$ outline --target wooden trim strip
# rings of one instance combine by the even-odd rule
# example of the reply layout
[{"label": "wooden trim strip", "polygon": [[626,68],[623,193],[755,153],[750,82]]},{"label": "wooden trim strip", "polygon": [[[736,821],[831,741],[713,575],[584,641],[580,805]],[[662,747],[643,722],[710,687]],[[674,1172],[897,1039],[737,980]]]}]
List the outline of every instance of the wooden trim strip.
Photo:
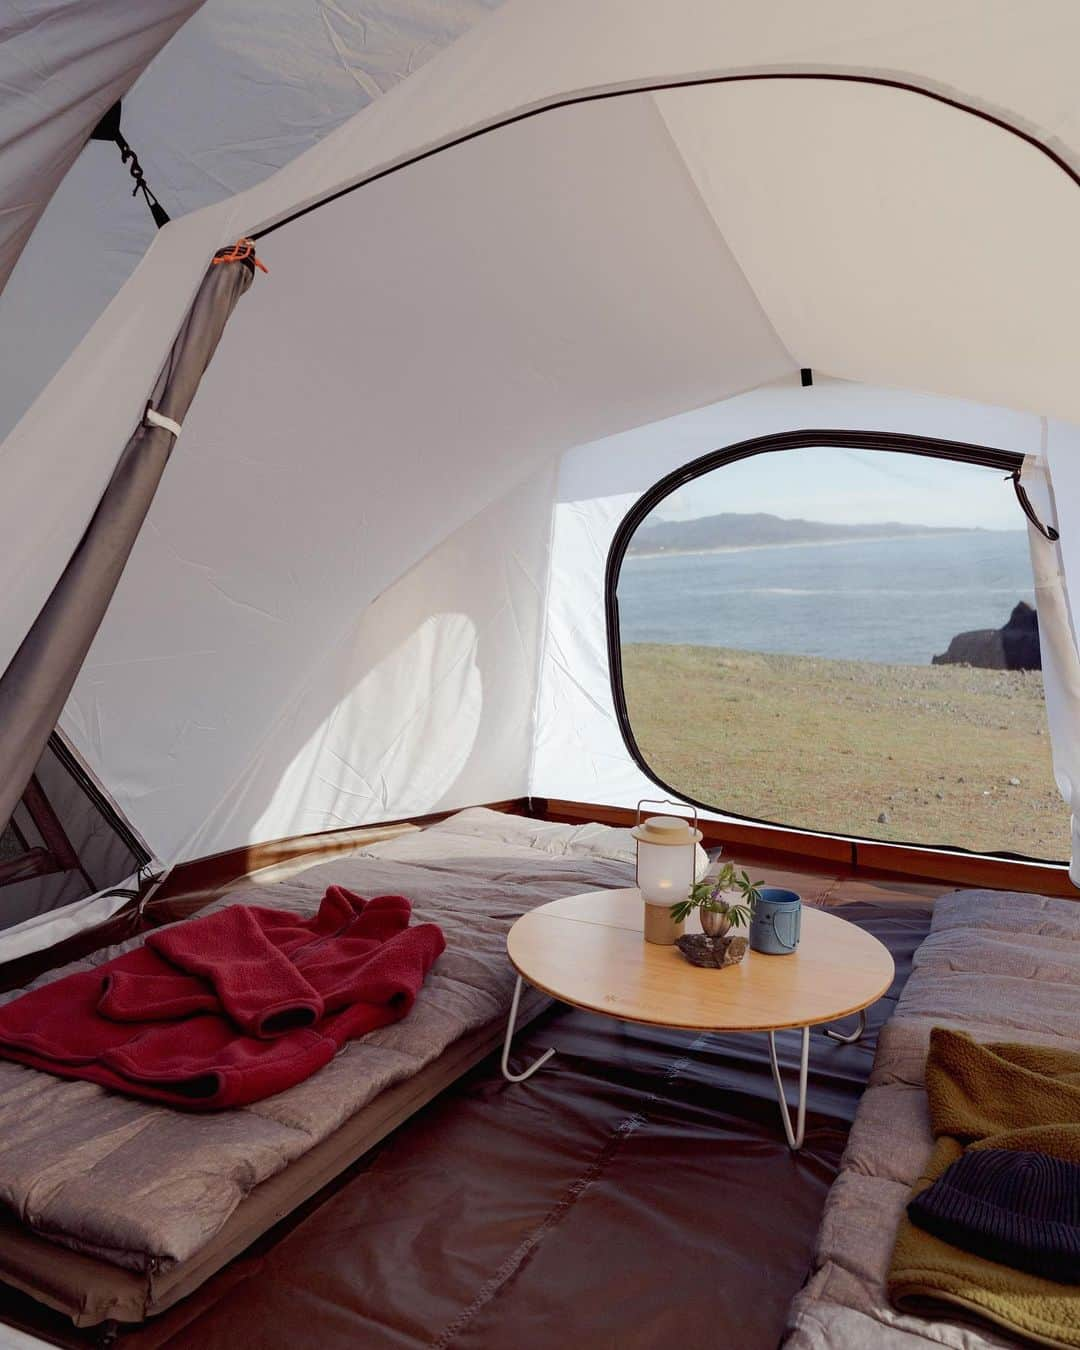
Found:
[{"label": "wooden trim strip", "polygon": [[[1080,900],[1080,891],[1071,885],[1066,867],[1020,863],[974,855],[956,855],[898,846],[857,843],[836,838],[807,835],[789,829],[700,818],[705,845],[731,847],[740,861],[785,868],[836,879],[899,880],[1027,891]],[[134,900],[101,926],[76,935],[52,948],[0,966],[0,991],[20,987],[43,972],[135,935],[148,927],[189,915],[257,871],[304,857],[312,862],[352,850],[361,837],[428,825],[456,814],[455,810],[373,825],[277,840],[224,852],[178,866],[141,914]],[[636,816],[632,809],[558,799],[512,798],[486,804],[489,809],[563,823],[598,822],[619,827],[633,826]]]},{"label": "wooden trim strip", "polygon": [[[367,825],[285,838],[245,846],[176,865],[147,907],[148,913],[175,906],[190,907],[196,902],[205,903],[253,874],[303,858],[311,862],[351,852],[364,843],[435,823],[457,813],[456,809],[426,815],[373,823]],[[526,797],[487,803],[488,809],[504,812],[526,813],[529,805]]]},{"label": "wooden trim strip", "polygon": [[[826,864],[837,875],[881,878],[900,877],[948,883],[963,886],[1024,891],[1080,900],[1080,891],[1072,885],[1065,865],[1028,863],[979,855],[810,835],[776,826],[753,826],[740,821],[698,819],[706,847],[726,846],[735,849],[739,858],[746,861]],[[634,810],[565,800],[533,798],[530,813],[542,819],[575,823],[593,820],[619,827],[633,826],[637,818]]]},{"label": "wooden trim strip", "polygon": [[[767,859],[767,855],[782,854],[789,863],[792,854],[808,862],[827,864],[830,874],[854,870],[851,842],[837,837],[808,835],[771,827],[760,827],[733,820],[719,821],[699,816],[698,823],[706,847],[739,846],[741,856]],[[531,798],[531,814],[541,819],[571,823],[592,821],[624,828],[636,824],[636,813],[633,809],[560,799]]]},{"label": "wooden trim strip", "polygon": [[[21,987],[44,973],[156,926],[192,915],[223,893],[234,888],[256,873],[304,858],[311,864],[353,850],[365,839],[384,838],[448,818],[461,808],[413,818],[269,841],[197,859],[177,866],[145,907],[133,899],[102,924],[76,934],[49,948],[0,964],[0,993]],[[487,803],[489,809],[528,815],[530,805],[525,797]],[[153,883],[147,879],[143,886],[144,894]]]}]

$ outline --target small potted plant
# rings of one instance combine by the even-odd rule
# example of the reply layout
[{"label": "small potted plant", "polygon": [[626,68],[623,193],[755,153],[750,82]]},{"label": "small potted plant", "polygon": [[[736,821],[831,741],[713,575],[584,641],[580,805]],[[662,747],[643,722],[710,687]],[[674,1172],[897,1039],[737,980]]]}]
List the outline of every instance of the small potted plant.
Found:
[{"label": "small potted plant", "polygon": [[675,922],[684,922],[694,909],[698,910],[703,932],[709,937],[716,939],[724,937],[731,929],[749,925],[763,882],[751,882],[746,871],[739,871],[729,862],[724,864],[715,878],[707,878],[695,884],[690,890],[686,899],[671,906],[670,915]]}]

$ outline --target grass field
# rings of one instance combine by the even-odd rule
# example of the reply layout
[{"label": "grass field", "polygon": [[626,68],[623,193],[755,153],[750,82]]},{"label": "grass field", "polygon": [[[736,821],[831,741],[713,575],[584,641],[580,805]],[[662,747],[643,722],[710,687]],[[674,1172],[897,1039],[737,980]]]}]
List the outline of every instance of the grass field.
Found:
[{"label": "grass field", "polygon": [[955,666],[902,666],[751,653],[710,647],[634,644],[623,647],[624,681],[631,723],[642,752],[657,774],[678,790],[725,810],[790,825],[890,841],[959,846],[985,852],[1006,850],[1041,859],[1066,860],[1070,852],[1069,817],[1053,779],[1040,672],[994,671]]}]

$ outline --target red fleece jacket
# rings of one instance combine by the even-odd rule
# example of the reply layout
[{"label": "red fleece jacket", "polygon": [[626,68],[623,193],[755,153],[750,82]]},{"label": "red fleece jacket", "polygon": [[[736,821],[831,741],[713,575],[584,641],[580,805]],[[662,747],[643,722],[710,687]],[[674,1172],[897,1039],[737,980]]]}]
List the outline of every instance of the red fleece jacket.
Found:
[{"label": "red fleece jacket", "polygon": [[406,1016],[429,970],[446,946],[441,930],[431,923],[409,927],[411,903],[401,896],[381,896],[368,901],[333,885],[313,919],[262,907],[236,906],[150,934],[144,945],[94,970],[72,975],[33,991],[0,1008],[0,1055],[61,1076],[89,1080],[126,1093],[196,1110],[235,1107],[270,1096],[303,1080],[329,1061],[345,1042]]}]

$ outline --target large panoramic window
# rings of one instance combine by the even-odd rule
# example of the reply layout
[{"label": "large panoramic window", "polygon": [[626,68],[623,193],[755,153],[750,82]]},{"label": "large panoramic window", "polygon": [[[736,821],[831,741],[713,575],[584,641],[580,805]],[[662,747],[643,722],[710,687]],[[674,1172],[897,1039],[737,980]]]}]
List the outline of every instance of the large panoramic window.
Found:
[{"label": "large panoramic window", "polygon": [[811,447],[768,451],[711,469],[658,500],[636,527],[612,576],[617,604],[616,680],[621,676],[625,734],[654,778],[687,798],[723,811],[789,826],[865,838],[1059,860],[1070,856],[1069,820],[1052,775],[1025,520],[1001,469],[888,450]]}]

